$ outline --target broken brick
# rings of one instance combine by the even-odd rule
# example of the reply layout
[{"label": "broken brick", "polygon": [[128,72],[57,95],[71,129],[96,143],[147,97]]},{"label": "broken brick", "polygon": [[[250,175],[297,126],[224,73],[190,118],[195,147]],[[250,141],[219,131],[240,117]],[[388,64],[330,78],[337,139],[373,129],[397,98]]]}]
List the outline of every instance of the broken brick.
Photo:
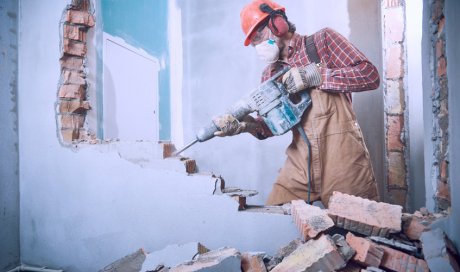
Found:
[{"label": "broken brick", "polygon": [[287,245],[279,249],[275,256],[269,260],[268,264],[267,265],[267,269],[270,271],[277,265],[286,257],[296,250],[297,248],[303,244],[301,240],[300,239],[296,239],[292,241]]},{"label": "broken brick", "polygon": [[191,174],[196,173],[197,169],[196,168],[196,161],[192,159],[186,159],[185,158],[184,163],[186,169],[186,173]]},{"label": "broken brick", "polygon": [[318,207],[307,204],[304,200],[292,200],[291,203],[291,211],[293,219],[295,223],[300,231],[302,240],[306,241],[312,238],[315,238],[319,233],[324,231],[334,226],[334,223],[330,217],[328,216],[326,211]]},{"label": "broken brick", "polygon": [[83,71],[83,58],[75,56],[65,54],[61,57],[60,61],[62,70],[63,69],[69,69],[74,70]]},{"label": "broken brick", "polygon": [[403,233],[411,240],[419,240],[423,232],[429,230],[429,227],[424,223],[422,218],[416,216],[412,216],[411,218],[407,220],[407,223],[403,224]]},{"label": "broken brick", "polygon": [[61,115],[61,128],[65,128],[78,129],[83,127],[84,125],[86,115],[78,114],[63,114],[65,115]]},{"label": "broken brick", "polygon": [[75,71],[65,70],[62,74],[62,80],[64,85],[70,84],[79,85],[84,85],[86,84],[85,77],[84,73]]},{"label": "broken brick", "polygon": [[63,36],[68,39],[75,40],[83,42],[87,41],[86,40],[86,29],[83,27],[75,25],[64,24],[63,32],[64,32]]},{"label": "broken brick", "polygon": [[200,255],[195,259],[191,261],[184,263],[170,269],[169,271],[172,272],[201,271],[217,272],[220,271],[241,271],[241,254],[234,248],[221,248]]},{"label": "broken brick", "polygon": [[176,149],[174,144],[169,142],[165,142],[161,143],[161,144],[163,152],[163,159],[170,157],[172,157]]},{"label": "broken brick", "polygon": [[457,261],[458,257],[458,254],[451,242],[446,236],[444,232],[439,228],[437,228],[432,230],[424,232],[421,236],[422,246],[422,250],[426,261],[431,271],[460,271],[460,265]]},{"label": "broken brick", "polygon": [[424,260],[416,258],[415,257],[405,253],[389,247],[380,245],[379,247],[384,251],[383,257],[380,266],[386,269],[397,272],[404,272],[408,271],[419,272],[429,272],[427,264]]},{"label": "broken brick", "polygon": [[309,271],[313,272],[322,271],[334,271],[342,268],[346,266],[345,262],[342,258],[335,245],[333,240],[327,235],[322,235],[317,239],[312,239],[298,247],[292,254],[283,259],[283,261],[270,271],[274,272],[297,271]]},{"label": "broken brick", "polygon": [[244,252],[241,256],[241,271],[244,272],[267,272],[263,259],[263,254],[245,253]]},{"label": "broken brick", "polygon": [[346,240],[349,245],[356,251],[356,255],[354,255],[353,260],[365,266],[372,266],[379,267],[383,257],[384,253],[383,249],[382,249],[374,243],[364,238],[358,237],[349,232],[346,236]]},{"label": "broken brick", "polygon": [[93,15],[86,11],[72,10],[68,10],[66,16],[66,22],[74,24],[78,24],[90,27],[94,26],[95,23]]},{"label": "broken brick", "polygon": [[236,200],[238,203],[239,204],[238,209],[239,211],[244,210],[245,210],[247,205],[246,206],[247,201],[246,203],[246,198],[247,197],[238,195],[236,196],[232,196],[232,198]]},{"label": "broken brick", "polygon": [[68,39],[64,38],[63,47],[63,52],[70,55],[78,56],[82,57],[85,56],[87,51],[86,44],[81,42],[75,41]]},{"label": "broken brick", "polygon": [[85,85],[66,84],[61,86],[59,90],[59,98],[73,98],[84,99],[86,94],[86,92]]},{"label": "broken brick", "polygon": [[88,101],[74,100],[62,100],[59,104],[59,112],[62,113],[78,113],[83,112],[90,109],[90,106]]},{"label": "broken brick", "polygon": [[351,195],[345,194],[335,191],[329,200],[328,211],[329,215],[337,226],[345,229],[366,235],[381,236],[386,236],[392,233],[396,233],[401,231],[402,206],[379,202],[374,201]]}]

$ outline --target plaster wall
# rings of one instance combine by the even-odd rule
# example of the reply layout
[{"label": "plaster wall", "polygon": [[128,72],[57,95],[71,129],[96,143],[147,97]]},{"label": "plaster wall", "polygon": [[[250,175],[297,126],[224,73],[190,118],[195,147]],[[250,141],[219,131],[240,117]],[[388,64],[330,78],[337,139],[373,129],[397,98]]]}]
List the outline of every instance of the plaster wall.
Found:
[{"label": "plaster wall", "polygon": [[448,64],[447,69],[449,96],[449,133],[450,151],[449,149],[450,161],[449,168],[451,200],[451,212],[448,233],[449,237],[453,240],[458,250],[460,246],[460,232],[458,227],[460,224],[460,199],[456,193],[460,190],[460,168],[458,163],[460,160],[460,109],[458,106],[460,102],[460,79],[458,76],[460,69],[460,53],[458,49],[460,46],[460,21],[458,17],[460,10],[460,2],[455,0],[446,0],[445,4],[446,28],[446,51]]},{"label": "plaster wall", "polygon": [[0,102],[0,152],[1,156],[0,171],[0,271],[5,271],[16,267],[19,263],[19,189],[18,140],[17,85],[18,57],[18,5],[17,1],[12,0],[0,1]]},{"label": "plaster wall", "polygon": [[[180,161],[160,159],[161,151],[156,143],[140,142],[131,142],[63,147],[58,142],[54,109],[60,72],[59,23],[63,11],[69,0],[47,0],[41,1],[21,0],[19,10],[19,67],[18,90],[19,135],[20,223],[20,253],[22,262],[32,265],[61,268],[67,271],[96,271],[111,262],[142,247],[149,252],[161,249],[171,244],[180,244],[197,241],[212,249],[224,246],[233,246],[242,251],[264,251],[273,255],[276,250],[299,235],[289,216],[245,213],[237,212],[237,203],[227,196],[215,195],[216,178],[206,174],[188,175],[179,171]],[[10,125],[10,142],[14,142],[13,125]],[[7,119],[11,122],[15,119],[11,116]]]},{"label": "plaster wall", "polygon": [[423,115],[424,109],[423,105],[422,66],[422,35],[423,7],[423,3],[418,1],[406,1],[406,30],[407,52],[407,84],[408,96],[407,94],[409,121],[408,119],[409,131],[409,147],[410,151],[409,166],[409,210],[417,210],[421,207],[425,207],[425,186],[424,182],[425,178],[424,167],[424,124]]},{"label": "plaster wall", "polygon": [[[259,60],[253,47],[243,47],[244,36],[241,30],[239,14],[246,1],[222,0],[218,5],[212,0],[191,1],[185,0],[177,0],[178,5],[182,12],[182,23],[184,64],[183,83],[183,102],[184,143],[190,142],[195,139],[194,133],[202,126],[207,124],[214,116],[220,114],[259,84],[261,72],[265,64]],[[248,199],[249,203],[261,204],[265,202],[280,168],[285,160],[284,152],[291,140],[291,131],[284,135],[260,141],[249,135],[239,135],[235,137],[220,138],[197,144],[188,149],[185,154],[197,160],[200,169],[221,174],[228,184],[242,188],[258,190],[259,195]],[[288,18],[296,25],[298,34],[311,34],[325,27],[331,27],[349,39],[381,70],[380,5],[378,1],[336,1],[332,0],[314,1],[279,0],[277,2],[285,7]],[[372,159],[377,180],[382,184],[384,168],[383,157],[383,100],[382,87],[377,90],[354,94],[354,104]]]}]

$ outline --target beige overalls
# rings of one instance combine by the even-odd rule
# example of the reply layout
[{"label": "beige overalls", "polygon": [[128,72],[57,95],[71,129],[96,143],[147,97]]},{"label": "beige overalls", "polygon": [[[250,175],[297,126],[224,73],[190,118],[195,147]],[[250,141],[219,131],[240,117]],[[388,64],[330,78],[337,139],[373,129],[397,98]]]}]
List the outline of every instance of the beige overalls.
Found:
[{"label": "beige overalls", "polygon": [[[311,144],[312,159],[311,164],[311,171],[312,179],[310,201],[320,200],[327,207],[329,199],[334,190],[374,200],[379,200],[377,186],[372,167],[368,150],[364,142],[362,133],[351,105],[344,93],[329,93],[313,88],[310,92],[312,100],[311,106],[302,117],[301,124],[304,129]],[[307,200],[308,188],[308,147],[297,130],[293,129],[293,139],[286,151],[287,157],[284,165],[279,174],[267,201],[267,205],[275,205],[287,203],[294,199],[302,199]]]}]

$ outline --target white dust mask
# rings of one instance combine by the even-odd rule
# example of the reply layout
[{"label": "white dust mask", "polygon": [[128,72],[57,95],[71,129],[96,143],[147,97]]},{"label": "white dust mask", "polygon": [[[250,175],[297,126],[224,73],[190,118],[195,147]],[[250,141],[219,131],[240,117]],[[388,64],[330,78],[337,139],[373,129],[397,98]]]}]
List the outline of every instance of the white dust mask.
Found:
[{"label": "white dust mask", "polygon": [[264,41],[259,44],[258,43],[255,47],[256,51],[260,59],[269,63],[275,63],[279,58],[280,51],[274,39],[269,39],[265,41]]}]

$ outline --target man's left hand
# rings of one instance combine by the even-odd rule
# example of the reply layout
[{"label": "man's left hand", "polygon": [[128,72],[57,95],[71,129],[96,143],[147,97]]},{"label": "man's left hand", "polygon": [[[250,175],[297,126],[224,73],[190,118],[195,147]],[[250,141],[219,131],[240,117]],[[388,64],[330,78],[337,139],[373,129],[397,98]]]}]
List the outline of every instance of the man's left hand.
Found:
[{"label": "man's left hand", "polygon": [[282,82],[285,86],[287,90],[287,92],[293,94],[308,88],[320,86],[322,82],[321,74],[319,69],[315,63],[312,63],[308,65],[303,67],[293,67],[287,72],[283,75]]}]

